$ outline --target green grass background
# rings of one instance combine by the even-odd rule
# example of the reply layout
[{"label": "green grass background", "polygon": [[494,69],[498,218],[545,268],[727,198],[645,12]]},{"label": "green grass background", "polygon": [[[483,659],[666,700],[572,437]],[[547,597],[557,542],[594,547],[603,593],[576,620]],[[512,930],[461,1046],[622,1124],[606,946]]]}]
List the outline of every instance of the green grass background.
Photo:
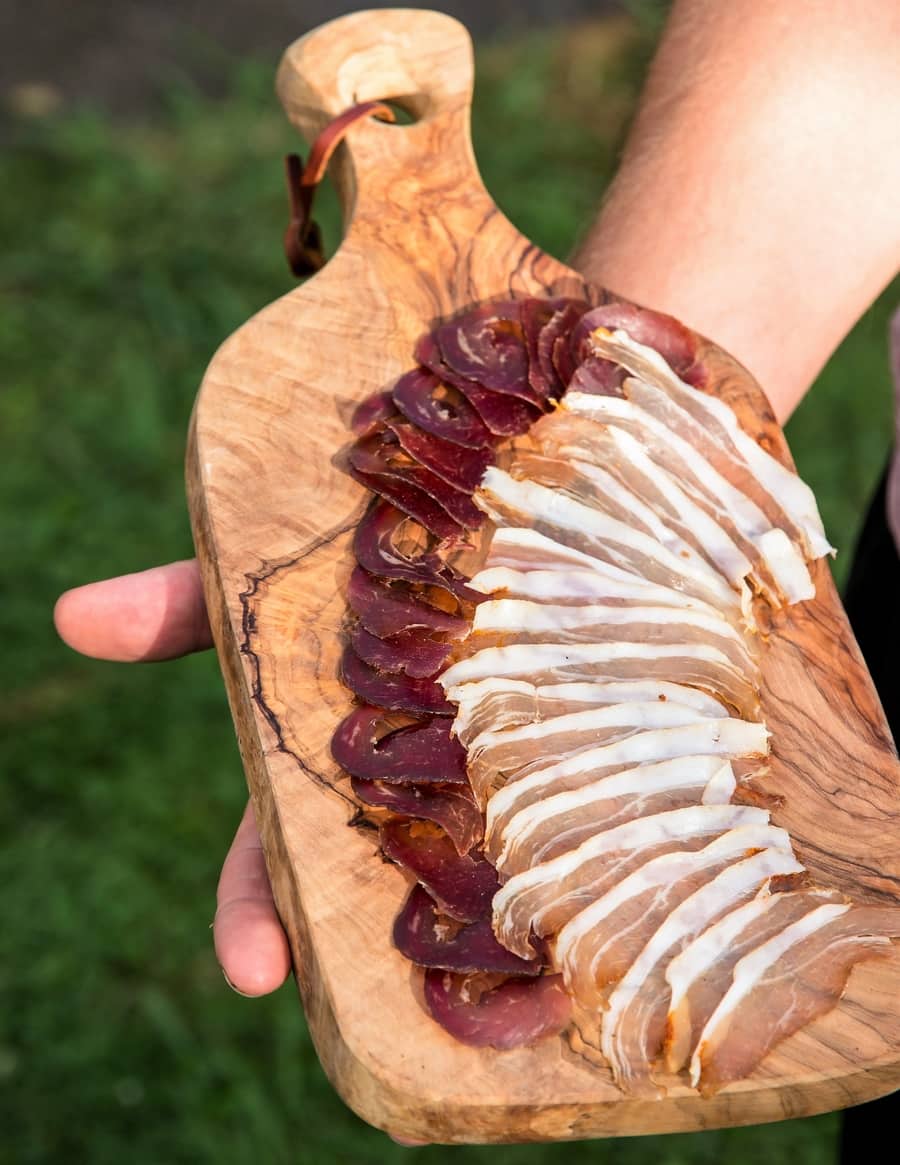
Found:
[{"label": "green grass background", "polygon": [[[154,116],[126,123],[80,110],[10,121],[0,189],[0,351],[5,383],[0,400],[2,528],[2,641],[7,649],[3,731],[0,966],[0,1160],[13,1162],[168,1163],[363,1163],[407,1160],[410,1154],[356,1119],[335,1096],[318,1065],[292,985],[265,1001],[244,1001],[227,990],[214,959],[209,931],[219,864],[245,798],[244,784],[216,662],[211,654],[175,663],[124,667],[79,659],[56,640],[49,620],[54,597],[67,586],[191,554],[181,475],[185,432],[195,388],[216,345],[250,314],[294,285],[279,251],[285,212],[280,156],[297,144],[271,93],[271,64],[237,67],[224,101],[179,92]],[[646,21],[630,32],[611,25],[499,44],[481,51],[475,117],[475,143],[488,186],[514,222],[544,248],[564,257],[583,229],[610,173],[654,33]],[[889,295],[854,329],[789,427],[800,469],[815,488],[843,570],[867,494],[879,473],[891,436],[885,341]],[[753,1129],[567,1145],[416,1149],[418,1162],[503,1165],[714,1162],[810,1165],[831,1159],[839,1120],[828,1116]],[[333,201],[323,209],[332,246],[339,233]]]}]

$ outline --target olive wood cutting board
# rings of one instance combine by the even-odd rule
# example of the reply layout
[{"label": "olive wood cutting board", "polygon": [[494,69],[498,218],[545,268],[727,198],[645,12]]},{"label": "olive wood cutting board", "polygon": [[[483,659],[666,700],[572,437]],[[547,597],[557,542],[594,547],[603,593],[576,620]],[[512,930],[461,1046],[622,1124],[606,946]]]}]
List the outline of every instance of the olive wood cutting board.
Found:
[{"label": "olive wood cutting board", "polygon": [[[409,883],[399,868],[380,859],[375,831],[348,827],[354,812],[348,784],[329,754],[331,732],[351,707],[351,695],[337,679],[352,536],[369,496],[334,461],[350,438],[347,422],[355,402],[389,385],[413,363],[413,342],[438,319],[477,301],[505,295],[583,294],[582,278],[517,233],[480,182],[468,132],[473,76],[471,42],[462,26],[443,14],[415,10],[380,10],[345,16],[314,31],[288,48],[278,75],[278,93],[291,120],[310,140],[336,115],[360,101],[383,99],[404,107],[416,120],[400,126],[368,119],[353,125],[330,166],[344,206],[346,234],[337,253],[318,275],[258,313],[223,344],[208,367],[195,408],[186,459],[190,507],[213,629],[278,907],[288,933],[305,1012],[323,1067],[346,1102],[367,1121],[400,1137],[446,1142],[520,1141],[657,1133],[772,1121],[842,1107],[887,1093],[900,1084],[900,955],[856,967],[840,1006],[781,1045],[751,1076],[707,1100],[675,1080],[664,1100],[630,1099],[558,1037],[507,1052],[467,1048],[446,1034],[424,1011],[419,973],[393,949],[390,930]],[[773,733],[772,781],[786,801],[773,820],[790,831],[799,857],[821,882],[862,900],[900,899],[899,762],[876,694],[848,625],[826,564],[814,566],[817,597],[773,619],[763,657],[763,713]],[[718,392],[769,450],[790,465],[790,455],[764,394],[742,367],[704,339],[700,349]]]}]

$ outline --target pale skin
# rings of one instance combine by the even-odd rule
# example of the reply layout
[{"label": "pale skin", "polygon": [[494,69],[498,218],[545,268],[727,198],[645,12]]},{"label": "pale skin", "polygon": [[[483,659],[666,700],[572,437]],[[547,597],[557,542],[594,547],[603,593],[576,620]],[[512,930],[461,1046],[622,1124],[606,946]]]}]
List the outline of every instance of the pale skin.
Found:
[{"label": "pale skin", "polygon": [[[616,178],[573,263],[590,279],[640,303],[671,313],[733,353],[762,383],[780,421],[786,420],[839,342],[900,268],[900,67],[900,5],[881,0],[683,0],[674,7]],[[184,561],[76,588],[61,595],[54,614],[59,635],[74,649],[90,657],[123,661],[171,659],[212,645],[197,564]],[[291,967],[288,945],[273,902],[255,822],[248,806],[225,860],[218,886],[214,933],[216,955],[231,986],[244,995],[259,996],[280,987]]]}]

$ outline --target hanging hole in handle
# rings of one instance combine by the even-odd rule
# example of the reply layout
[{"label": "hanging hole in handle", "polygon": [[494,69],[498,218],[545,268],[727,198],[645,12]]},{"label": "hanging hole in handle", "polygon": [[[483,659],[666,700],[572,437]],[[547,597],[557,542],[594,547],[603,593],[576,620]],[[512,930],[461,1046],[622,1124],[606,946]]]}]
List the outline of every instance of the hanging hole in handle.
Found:
[{"label": "hanging hole in handle", "polygon": [[394,96],[381,99],[381,104],[386,105],[394,115],[394,122],[384,124],[400,127],[411,125],[421,120],[426,113],[427,99],[414,94],[413,96]]}]

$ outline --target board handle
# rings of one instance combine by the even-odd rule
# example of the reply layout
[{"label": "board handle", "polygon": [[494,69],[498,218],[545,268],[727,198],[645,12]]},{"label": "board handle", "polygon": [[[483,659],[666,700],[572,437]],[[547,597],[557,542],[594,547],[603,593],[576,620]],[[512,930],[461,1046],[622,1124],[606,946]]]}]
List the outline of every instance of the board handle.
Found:
[{"label": "board handle", "polygon": [[368,118],[352,126],[328,169],[343,204],[347,234],[405,199],[397,196],[404,190],[424,195],[468,188],[470,193],[484,191],[471,146],[469,121],[474,75],[472,40],[462,24],[443,13],[416,9],[385,9],[353,13],[320,26],[292,44],[282,56],[275,88],[289,118],[310,142],[335,117],[358,103],[378,100],[398,106],[412,117],[411,123],[393,125]]}]

